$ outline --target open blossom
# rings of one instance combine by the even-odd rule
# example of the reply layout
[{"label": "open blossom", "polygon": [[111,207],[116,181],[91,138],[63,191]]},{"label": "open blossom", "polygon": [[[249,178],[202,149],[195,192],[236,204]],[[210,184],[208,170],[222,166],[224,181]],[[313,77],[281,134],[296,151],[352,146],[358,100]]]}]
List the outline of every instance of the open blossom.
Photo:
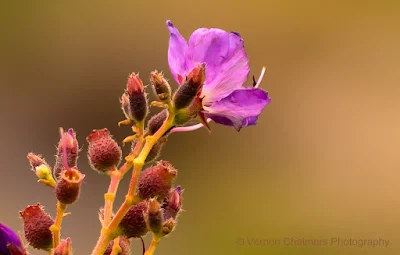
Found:
[{"label": "open blossom", "polygon": [[22,250],[24,250],[20,240],[17,234],[11,229],[4,225],[5,224],[0,223],[0,254],[2,255],[6,255],[17,254],[15,253],[11,253],[10,249],[9,251],[10,245],[14,246],[13,249],[21,250],[21,254],[23,254]]},{"label": "open blossom", "polygon": [[186,78],[186,75],[197,66],[202,63],[206,63],[206,76],[200,97],[202,100],[202,110],[200,113],[211,119],[217,123],[234,127],[238,131],[244,126],[255,125],[262,110],[271,100],[267,92],[256,87],[244,87],[250,69],[249,64],[249,60],[245,52],[243,40],[239,34],[235,32],[227,32],[223,30],[215,28],[200,28],[194,31],[188,42],[183,38],[177,28],[175,28],[171,21],[167,21],[167,26],[170,33],[168,56],[168,60],[171,72],[175,80],[181,85]]}]

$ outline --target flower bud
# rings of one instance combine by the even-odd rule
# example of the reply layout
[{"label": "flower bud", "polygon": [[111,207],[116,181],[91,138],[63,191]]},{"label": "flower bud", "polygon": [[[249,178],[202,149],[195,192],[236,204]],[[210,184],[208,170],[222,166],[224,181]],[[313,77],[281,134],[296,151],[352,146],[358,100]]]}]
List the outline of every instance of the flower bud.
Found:
[{"label": "flower bud", "polygon": [[168,82],[164,77],[162,72],[153,71],[151,74],[150,80],[155,93],[160,101],[167,102],[170,100],[171,94],[171,88]]},{"label": "flower bud", "polygon": [[67,169],[62,171],[59,179],[56,185],[55,192],[57,200],[64,204],[71,204],[75,202],[79,198],[80,192],[80,188],[85,175],[80,172],[77,168]]},{"label": "flower bud", "polygon": [[[23,251],[23,246],[21,241],[19,237],[13,230],[9,228],[5,225],[1,223],[0,224],[0,254],[5,255],[11,255],[14,254],[9,250],[14,250],[18,251],[19,250]],[[22,254],[24,253],[19,253]]]},{"label": "flower bud", "polygon": [[[7,246],[9,253],[5,253],[4,255],[28,255],[28,253],[25,247],[19,246],[12,243],[8,243]],[[2,254],[1,252],[0,254]]]},{"label": "flower bud", "polygon": [[78,153],[79,151],[78,142],[76,138],[76,134],[72,128],[71,127],[68,131],[63,133],[61,137],[57,148],[56,161],[55,165],[53,169],[53,173],[56,179],[58,179],[62,170],[64,170],[64,158],[63,149],[65,143],[66,155],[67,163],[69,167],[74,167],[77,165]]},{"label": "flower bud", "polygon": [[155,166],[148,168],[142,172],[140,176],[139,176],[137,189],[138,195],[143,200],[151,198],[157,198],[160,202],[167,196],[171,187],[175,177],[177,175],[177,171],[168,161],[161,161],[157,162]]},{"label": "flower bud", "polygon": [[129,95],[125,92],[124,92],[121,97],[120,101],[121,105],[121,108],[127,120],[133,120],[133,117],[131,113],[130,103],[129,99]]},{"label": "flower bud", "polygon": [[169,195],[165,200],[163,204],[163,216],[165,220],[172,218],[172,219],[176,219],[178,215],[181,210],[183,198],[182,197],[182,193],[183,191],[179,185],[178,187],[171,189]]},{"label": "flower bud", "polygon": [[37,249],[48,250],[52,248],[52,233],[49,228],[54,224],[54,220],[45,212],[40,204],[32,205],[27,207],[22,211],[20,213],[23,223],[25,238],[32,247]]},{"label": "flower bud", "polygon": [[188,107],[196,96],[202,87],[204,83],[205,79],[205,64],[199,64],[188,74],[187,78],[181,86],[178,89],[175,93],[174,98],[174,105],[177,110]]},{"label": "flower bud", "polygon": [[72,255],[71,239],[69,238],[67,238],[61,242],[55,249],[53,255]]},{"label": "flower bud", "polygon": [[[132,120],[135,120],[136,122],[140,122],[144,120],[148,112],[147,101],[142,80],[135,73],[131,73],[128,78],[127,87],[125,91],[127,95],[124,99],[124,95],[121,99],[123,111],[130,111],[129,113],[125,113],[126,117],[128,117]],[[127,102],[127,98],[129,99],[129,108],[126,104]]]},{"label": "flower bud", "polygon": [[44,158],[39,155],[37,155],[33,153],[28,153],[27,157],[30,163],[33,172],[35,173],[39,180],[45,184],[50,186],[55,184],[55,181],[51,173],[50,167],[44,159]]},{"label": "flower bud", "polygon": [[[151,149],[146,158],[145,163],[150,163],[155,161],[160,155],[163,147],[167,141],[167,138],[165,137],[161,137],[157,142]],[[137,139],[136,138],[133,142],[132,140],[132,145],[131,147],[132,151],[133,151],[137,143]]]},{"label": "flower bud", "polygon": [[164,221],[162,229],[162,236],[165,236],[170,234],[175,228],[177,223],[176,222],[174,219],[171,218],[169,219],[165,221]]},{"label": "flower bud", "polygon": [[152,135],[156,133],[160,128],[163,124],[163,122],[167,119],[168,115],[168,111],[169,110],[165,109],[153,116],[152,117],[148,122],[147,127],[147,129],[150,135]]},{"label": "flower bud", "polygon": [[148,206],[147,201],[143,201],[133,206],[131,206],[127,213],[123,218],[118,227],[122,234],[124,236],[128,238],[137,237],[143,236],[144,235],[149,231],[146,223],[144,214],[148,211]]},{"label": "flower bud", "polygon": [[122,151],[115,140],[111,137],[109,130],[105,128],[100,130],[93,130],[91,134],[86,138],[89,143],[88,154],[89,162],[92,168],[100,173],[106,173],[109,171],[111,171],[120,163],[122,155]]},{"label": "flower bud", "polygon": [[161,210],[160,204],[157,200],[153,198],[149,200],[149,207],[147,215],[147,223],[150,230],[155,234],[157,234],[161,232],[163,223],[163,216]]},{"label": "flower bud", "polygon": [[[127,238],[123,236],[120,236],[119,241],[119,245],[121,249],[121,251],[117,254],[120,255],[129,255],[131,254],[130,245],[130,240]],[[112,249],[114,244],[114,240],[112,240],[107,247],[106,252],[105,250],[104,255],[109,255],[112,253]]]}]

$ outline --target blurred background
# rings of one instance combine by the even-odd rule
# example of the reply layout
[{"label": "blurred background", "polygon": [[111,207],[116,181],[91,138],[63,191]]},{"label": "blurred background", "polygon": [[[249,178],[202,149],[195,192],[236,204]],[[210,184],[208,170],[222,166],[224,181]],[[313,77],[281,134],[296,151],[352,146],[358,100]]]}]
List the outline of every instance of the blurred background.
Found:
[{"label": "blurred background", "polygon": [[[260,117],[258,125],[246,128],[238,133],[232,128],[212,124],[212,134],[203,129],[194,132],[171,135],[161,159],[170,160],[179,171],[177,182],[185,188],[184,212],[174,233],[161,242],[155,254],[234,254],[399,254],[400,246],[400,179],[398,149],[400,145],[400,88],[400,43],[399,22],[400,4],[396,1],[207,1],[178,1],[167,1],[6,1],[0,3],[0,120],[1,200],[0,221],[17,230],[23,229],[17,212],[38,201],[54,216],[56,200],[50,189],[37,183],[26,158],[28,152],[42,153],[50,164],[54,163],[55,146],[59,139],[58,127],[75,128],[82,151],[79,166],[86,176],[80,201],[67,210],[72,213],[63,220],[62,237],[71,237],[76,255],[90,254],[100,230],[97,213],[108,185],[108,178],[99,175],[88,167],[86,137],[92,130],[107,127],[119,142],[130,133],[129,127],[118,127],[116,123],[124,118],[119,103],[129,72],[138,72],[147,83],[150,71],[163,69],[170,79],[167,60],[168,34],[164,21],[171,19],[186,39],[198,27],[216,27],[240,32],[244,39],[251,66],[250,75],[258,76],[264,64],[268,69],[261,86],[269,92],[272,100]],[[389,240],[389,247],[362,247],[330,245],[331,238],[378,239]],[[284,238],[305,239],[327,239],[330,243],[325,246],[283,245]],[[125,178],[118,193],[117,206],[123,201],[129,178]],[[281,245],[258,245],[247,240],[280,240]],[[140,242],[136,240],[132,243],[133,254],[141,254]],[[43,253],[30,249],[33,255]]]}]

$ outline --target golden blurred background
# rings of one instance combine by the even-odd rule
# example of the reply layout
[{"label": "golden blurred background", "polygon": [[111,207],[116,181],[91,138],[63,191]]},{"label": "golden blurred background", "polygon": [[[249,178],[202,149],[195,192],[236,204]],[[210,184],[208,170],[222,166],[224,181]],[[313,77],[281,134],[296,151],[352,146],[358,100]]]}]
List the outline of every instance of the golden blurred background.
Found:
[{"label": "golden blurred background", "polygon": [[[131,1],[3,1],[0,5],[0,85],[0,118],[1,202],[0,221],[17,230],[23,229],[17,213],[27,205],[40,202],[54,215],[55,199],[49,189],[37,183],[26,159],[26,154],[31,151],[43,154],[50,163],[54,162],[55,145],[59,138],[58,127],[75,128],[82,150],[79,166],[86,176],[80,201],[68,209],[71,213],[63,222],[62,237],[71,237],[76,255],[90,254],[100,230],[97,213],[108,185],[108,179],[89,169],[86,156],[86,137],[92,130],[107,127],[119,142],[131,132],[128,127],[118,128],[117,122],[123,119],[119,103],[129,72],[139,72],[145,81],[152,70],[163,70],[170,77],[167,60],[168,34],[164,21],[171,19],[186,39],[198,27],[217,27],[240,32],[244,39],[253,74],[257,77],[263,65],[267,66],[267,72],[261,87],[269,91],[272,101],[261,115],[257,126],[245,128],[238,133],[232,128],[212,124],[212,134],[203,129],[194,132],[172,135],[163,152],[163,159],[171,161],[179,171],[177,182],[185,188],[184,212],[174,233],[161,242],[155,254],[172,255],[229,254],[233,255],[254,254],[399,254],[400,248],[400,181],[398,149],[400,145],[400,88],[400,35],[399,31],[400,5],[397,1],[226,1]],[[303,239],[384,239],[389,241],[389,246],[361,247],[341,245],[284,245],[285,238]],[[250,240],[281,240],[281,245],[258,245]],[[129,177],[121,185],[117,205],[122,203]],[[140,241],[133,241],[134,254],[141,254]],[[43,253],[30,249],[33,255]]]}]

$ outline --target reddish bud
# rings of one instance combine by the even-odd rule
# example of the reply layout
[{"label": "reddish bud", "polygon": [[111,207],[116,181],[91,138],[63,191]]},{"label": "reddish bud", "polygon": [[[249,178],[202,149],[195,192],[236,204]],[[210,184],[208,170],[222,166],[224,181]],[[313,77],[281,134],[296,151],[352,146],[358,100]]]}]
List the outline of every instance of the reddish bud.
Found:
[{"label": "reddish bud", "polygon": [[[139,76],[134,73],[131,73],[128,78],[126,93],[129,100],[129,107],[123,107],[130,111],[130,114],[125,114],[133,120],[139,122],[144,120],[148,112],[146,95],[144,89],[143,83]],[[122,98],[121,100],[127,100]]]},{"label": "reddish bud", "polygon": [[130,103],[128,94],[125,91],[121,97],[120,101],[122,110],[126,118],[130,120],[133,120],[133,117],[131,113]]},{"label": "reddish bud", "polygon": [[167,196],[174,180],[175,176],[177,175],[177,171],[169,162],[165,161],[159,161],[155,166],[148,168],[142,172],[138,180],[138,185],[137,189],[139,197],[144,200],[151,198],[157,198],[160,202]]},{"label": "reddish bud", "polygon": [[47,162],[45,160],[41,155],[37,155],[33,153],[28,153],[27,158],[28,159],[33,172],[36,172],[36,168],[42,165],[44,165],[48,166]]},{"label": "reddish bud", "polygon": [[143,236],[144,235],[149,231],[146,223],[144,214],[148,211],[148,206],[147,201],[143,201],[131,207],[130,208],[127,213],[123,218],[120,224],[119,225],[119,230],[121,231],[122,235],[128,238],[137,237]]},{"label": "reddish bud", "polygon": [[157,234],[161,232],[163,223],[163,216],[161,210],[161,208],[159,202],[155,199],[150,199],[149,202],[149,207],[147,215],[147,223],[149,228],[153,233]]},{"label": "reddish bud", "polygon": [[171,88],[168,82],[164,77],[162,72],[153,71],[152,73],[151,71],[150,81],[154,90],[154,91],[157,96],[161,101],[166,102],[170,100],[171,94]]},{"label": "reddish bud", "polygon": [[37,155],[33,153],[28,153],[27,157],[30,163],[32,171],[34,172],[39,179],[43,181],[47,181],[47,183],[55,183],[51,173],[50,167],[44,159],[44,158],[39,155]]},{"label": "reddish bud", "polygon": [[204,83],[205,79],[205,64],[199,64],[188,74],[187,78],[184,82],[178,89],[175,93],[174,97],[174,101],[175,109],[179,110],[180,109],[188,107],[196,96],[202,87]]},{"label": "reddish bud", "polygon": [[54,224],[54,220],[45,212],[40,204],[35,205],[29,206],[22,211],[20,213],[23,223],[25,238],[32,247],[37,249],[48,250],[52,248],[52,233],[49,228]]},{"label": "reddish bud", "polygon": [[[119,241],[119,245],[121,249],[121,251],[117,254],[120,255],[129,255],[131,254],[130,245],[130,240],[127,238],[123,236],[120,236]],[[107,247],[106,252],[105,250],[104,255],[109,255],[112,253],[112,249],[114,244],[114,240],[112,241],[111,241]]]},{"label": "reddish bud", "polygon": [[61,171],[65,169],[64,165],[64,155],[63,153],[64,145],[65,143],[66,155],[67,163],[69,167],[75,167],[77,164],[78,155],[79,149],[75,131],[71,128],[68,131],[63,133],[61,137],[57,148],[56,161],[53,171],[54,176],[58,179],[60,175]]},{"label": "reddish bud", "polygon": [[55,192],[57,200],[64,204],[71,204],[75,202],[79,198],[80,192],[80,188],[85,175],[80,172],[77,168],[67,169],[62,171],[59,179],[56,185]]},{"label": "reddish bud", "polygon": [[122,152],[116,141],[111,137],[109,130],[105,128],[100,130],[93,130],[91,134],[86,138],[89,143],[88,154],[89,161],[92,168],[100,173],[105,173],[112,170],[119,164],[121,160]]},{"label": "reddish bud", "polygon": [[61,242],[56,248],[54,251],[53,255],[72,255],[71,239],[69,238],[67,238]]},{"label": "reddish bud", "polygon": [[148,122],[147,127],[147,129],[150,135],[152,135],[156,133],[163,124],[163,122],[167,119],[168,115],[168,111],[169,110],[165,109],[153,116],[152,117]]},{"label": "reddish bud", "polygon": [[169,195],[165,200],[163,204],[163,215],[165,220],[172,218],[172,219],[176,219],[178,215],[181,210],[183,200],[182,195],[183,191],[180,186],[177,187],[170,190]]}]

